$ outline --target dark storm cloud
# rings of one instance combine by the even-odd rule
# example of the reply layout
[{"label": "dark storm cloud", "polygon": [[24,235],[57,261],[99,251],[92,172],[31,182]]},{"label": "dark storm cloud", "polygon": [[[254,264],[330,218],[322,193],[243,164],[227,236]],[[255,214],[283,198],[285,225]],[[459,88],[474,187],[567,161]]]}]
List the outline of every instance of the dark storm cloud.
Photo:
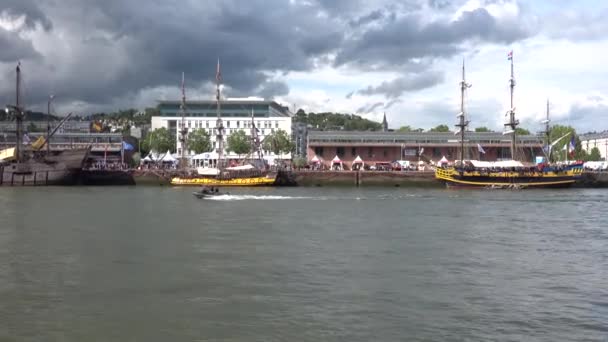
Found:
[{"label": "dark storm cloud", "polygon": [[349,22],[350,26],[354,27],[358,27],[384,18],[385,15],[383,11],[379,10],[375,10],[370,13],[352,20]]},{"label": "dark storm cloud", "polygon": [[278,81],[268,81],[263,83],[259,90],[256,91],[259,96],[267,99],[271,99],[277,96],[285,95],[289,93],[289,89],[288,85],[284,82]]},{"label": "dark storm cloud", "polygon": [[424,72],[426,73],[412,74],[397,78],[391,81],[385,81],[377,86],[369,86],[366,88],[359,90],[358,93],[364,95],[372,95],[381,94],[390,99],[398,98],[400,96],[405,92],[419,90],[431,87],[443,81],[443,73],[435,72]]},{"label": "dark storm cloud", "polygon": [[34,48],[31,42],[22,39],[17,35],[8,31],[7,31],[0,27],[0,62],[8,62],[30,58],[39,56],[39,55]]},{"label": "dark storm cloud", "polygon": [[[12,32],[0,32],[0,74],[11,74],[17,59],[31,59],[24,62],[28,102],[44,104],[49,93],[59,94],[57,102],[81,102],[90,107],[114,109],[116,105],[129,106],[135,97],[146,91],[150,94],[161,88],[178,87],[183,71],[190,89],[208,89],[209,83],[214,81],[217,58],[221,61],[223,79],[229,96],[257,95],[269,98],[289,93],[288,86],[273,76],[294,71],[308,71],[319,65],[333,63],[337,65],[352,64],[364,70],[374,64],[408,73],[408,65],[413,65],[416,73],[423,75],[433,57],[450,56],[460,50],[461,43],[473,39],[496,42],[507,42],[524,37],[527,31],[517,29],[517,25],[501,26],[484,10],[468,12],[455,22],[440,21],[428,23],[419,12],[427,0],[379,1],[376,7],[362,0],[312,0],[304,1],[258,0],[193,1],[176,4],[162,0],[149,0],[145,2],[114,0],[65,0],[59,1],[3,0],[0,11],[12,18],[25,16],[25,29],[47,31],[21,37]],[[368,93],[382,93],[391,98],[408,90],[432,85],[433,79],[410,80],[405,78],[362,89]],[[0,83],[0,99],[13,97],[12,85]],[[433,6],[439,10],[446,8],[443,2],[435,2]],[[212,98],[210,94],[193,94],[189,97]],[[40,40],[33,44],[24,37]]]},{"label": "dark storm cloud", "polygon": [[[194,87],[214,81],[217,59],[221,61],[222,75],[230,96],[253,95],[271,97],[288,93],[289,89],[284,82],[267,81],[272,72],[306,71],[313,67],[313,59],[321,57],[341,46],[344,38],[339,24],[332,19],[317,17],[318,7],[291,5],[287,2],[278,0],[228,1],[203,3],[193,2],[176,6],[160,0],[150,0],[143,6],[139,3],[113,0],[103,1],[90,1],[64,0],[37,12],[33,8],[27,9],[24,4],[17,13],[28,11],[29,21],[42,23],[49,29],[52,20],[54,27],[51,39],[58,40],[54,51],[40,51],[44,56],[43,62],[24,66],[24,71],[29,72],[28,96],[31,102],[43,102],[50,91],[66,94],[66,101],[75,100],[97,105],[112,103],[136,95],[140,90],[163,86],[178,86],[182,71],[186,73],[188,83]],[[9,52],[0,52],[1,61],[14,62],[27,52],[28,42]],[[0,87],[0,97],[9,96],[11,87]],[[14,64],[0,65],[0,71],[13,70]],[[0,37],[0,46],[8,46],[7,39],[3,33]],[[20,42],[13,38],[10,47]],[[36,14],[47,13],[47,17]],[[21,4],[11,0],[11,4]]]},{"label": "dark storm cloud", "polygon": [[402,100],[400,99],[394,99],[385,104],[384,108],[387,109],[389,109],[394,105],[402,102]]},{"label": "dark storm cloud", "polygon": [[598,129],[598,123],[600,128],[604,128],[600,125],[608,122],[608,105],[601,103],[595,103],[593,104],[576,104],[572,106],[565,116],[566,121],[565,124],[571,125],[576,128],[579,133],[595,131]]},{"label": "dark storm cloud", "polygon": [[503,23],[498,21],[482,8],[471,11],[465,12],[456,20],[451,22],[444,19],[426,23],[419,14],[407,14],[381,27],[373,28],[365,32],[358,38],[346,42],[336,59],[336,65],[351,64],[362,66],[375,63],[387,66],[402,65],[413,59],[432,57],[447,57],[457,53],[462,49],[461,44],[470,41],[480,41],[485,42],[508,43],[528,37],[531,33],[529,29],[513,23]]},{"label": "dark storm cloud", "polygon": [[377,103],[367,104],[361,107],[356,110],[357,113],[371,113],[375,111],[377,109],[384,106],[384,103],[382,102],[375,102]]},{"label": "dark storm cloud", "polygon": [[29,28],[35,28],[36,24],[38,23],[47,31],[51,30],[52,26],[52,22],[44,13],[34,0],[3,0],[0,6],[0,14],[4,14],[12,18],[16,18],[21,16],[25,16],[25,25]]}]

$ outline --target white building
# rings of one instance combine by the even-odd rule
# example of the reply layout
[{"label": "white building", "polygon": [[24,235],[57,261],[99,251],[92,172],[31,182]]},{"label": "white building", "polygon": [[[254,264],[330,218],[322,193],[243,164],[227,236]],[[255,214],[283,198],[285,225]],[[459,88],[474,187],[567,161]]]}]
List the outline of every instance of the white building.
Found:
[{"label": "white building", "polygon": [[[223,123],[225,129],[224,150],[227,146],[226,139],[228,135],[242,129],[249,137],[251,133],[252,111],[254,123],[259,130],[258,136],[261,142],[270,134],[280,129],[291,135],[292,114],[287,107],[282,106],[275,102],[255,99],[228,99],[221,102],[220,106]],[[213,151],[217,150],[216,133],[217,109],[216,101],[187,101],[186,109],[185,125],[189,132],[199,129],[206,130],[210,135]],[[178,131],[180,127],[181,118],[180,101],[160,101],[159,106],[160,116],[154,116],[151,120],[151,130],[166,127],[174,135],[176,140],[177,154],[180,155],[182,147],[179,138]],[[279,158],[270,151],[264,151],[264,156],[270,159]],[[224,152],[225,159],[237,159],[237,154]],[[284,159],[291,159],[291,153],[279,156]],[[188,151],[187,154],[194,155],[194,151]]]},{"label": "white building", "polygon": [[581,148],[585,150],[589,154],[593,148],[596,147],[598,148],[601,155],[604,160],[608,160],[607,158],[608,154],[608,131],[603,131],[605,132],[585,134],[580,136],[581,144]]}]

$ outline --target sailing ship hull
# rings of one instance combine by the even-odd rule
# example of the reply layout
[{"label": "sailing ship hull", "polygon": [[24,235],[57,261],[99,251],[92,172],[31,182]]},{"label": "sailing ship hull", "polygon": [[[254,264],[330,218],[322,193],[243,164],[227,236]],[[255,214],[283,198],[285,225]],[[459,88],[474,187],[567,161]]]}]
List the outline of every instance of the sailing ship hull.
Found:
[{"label": "sailing ship hull", "polygon": [[435,174],[436,179],[445,182],[446,186],[451,187],[495,188],[566,188],[575,184],[582,174],[582,168],[572,168],[566,171],[560,172],[503,172],[485,173],[476,171],[472,172],[461,172],[453,168],[444,169],[438,168]]},{"label": "sailing ship hull", "polygon": [[57,152],[52,155],[33,159],[26,160],[20,163],[11,162],[6,164],[0,165],[0,186],[34,186],[57,185],[75,185],[79,183],[81,173],[84,162],[90,149],[75,149]]},{"label": "sailing ship hull", "polygon": [[228,186],[232,187],[234,186],[243,187],[266,186],[274,186],[276,181],[276,176],[260,176],[258,177],[251,177],[235,178],[223,179],[203,177],[175,177],[171,179],[171,185],[182,186]]}]

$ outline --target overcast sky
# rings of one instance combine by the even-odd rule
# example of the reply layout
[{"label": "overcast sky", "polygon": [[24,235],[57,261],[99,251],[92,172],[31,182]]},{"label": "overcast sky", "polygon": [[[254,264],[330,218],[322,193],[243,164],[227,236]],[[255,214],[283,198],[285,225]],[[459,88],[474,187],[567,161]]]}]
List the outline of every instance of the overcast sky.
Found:
[{"label": "overcast sky", "polygon": [[158,99],[178,99],[182,70],[186,73],[187,97],[191,99],[212,99],[216,62],[221,59],[225,96],[260,96],[308,111],[330,111],[354,113],[379,121],[385,111],[391,128],[403,125],[428,128],[441,124],[454,125],[459,108],[459,86],[461,62],[465,58],[468,81],[473,84],[467,93],[466,104],[472,125],[501,129],[509,99],[509,63],[507,53],[513,51],[516,75],[515,106],[523,127],[538,131],[549,98],[554,122],[572,125],[581,131],[608,129],[608,68],[605,61],[608,51],[608,2],[552,0],[517,1],[499,0],[233,0],[212,1],[109,0],[2,0],[0,7],[0,73],[5,81],[0,83],[0,99],[6,103],[14,103],[14,67],[19,59],[23,66],[26,103],[30,109],[45,110],[47,94],[56,94],[55,107],[58,112],[84,114],[96,111],[155,106]]}]

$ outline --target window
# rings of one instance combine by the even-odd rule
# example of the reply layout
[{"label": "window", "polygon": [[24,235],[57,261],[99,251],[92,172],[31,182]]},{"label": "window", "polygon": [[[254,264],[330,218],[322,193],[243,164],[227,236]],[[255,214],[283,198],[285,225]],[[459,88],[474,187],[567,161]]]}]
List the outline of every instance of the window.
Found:
[{"label": "window", "polygon": [[275,128],[279,129],[277,128],[279,128],[279,123],[277,120],[275,123]]},{"label": "window", "polygon": [[368,150],[368,157],[372,157],[373,155],[373,151],[372,147],[369,147]]},{"label": "window", "polygon": [[433,148],[433,157],[441,157],[442,153],[441,155],[441,149],[439,148]]},{"label": "window", "polygon": [[226,127],[229,128],[230,126],[230,121],[226,121]]},{"label": "window", "polygon": [[383,156],[386,157],[387,157],[388,153],[387,149],[384,149],[383,152]]},{"label": "window", "polygon": [[356,156],[356,149],[357,148],[353,147],[351,149],[351,154],[352,156]]},{"label": "window", "polygon": [[240,121],[236,121],[236,127],[239,128],[240,128]]},{"label": "window", "polygon": [[336,150],[336,154],[341,158],[343,158],[345,153],[345,151],[344,147],[337,147]]},{"label": "window", "polygon": [[209,128],[209,121],[206,121],[206,128]]}]

